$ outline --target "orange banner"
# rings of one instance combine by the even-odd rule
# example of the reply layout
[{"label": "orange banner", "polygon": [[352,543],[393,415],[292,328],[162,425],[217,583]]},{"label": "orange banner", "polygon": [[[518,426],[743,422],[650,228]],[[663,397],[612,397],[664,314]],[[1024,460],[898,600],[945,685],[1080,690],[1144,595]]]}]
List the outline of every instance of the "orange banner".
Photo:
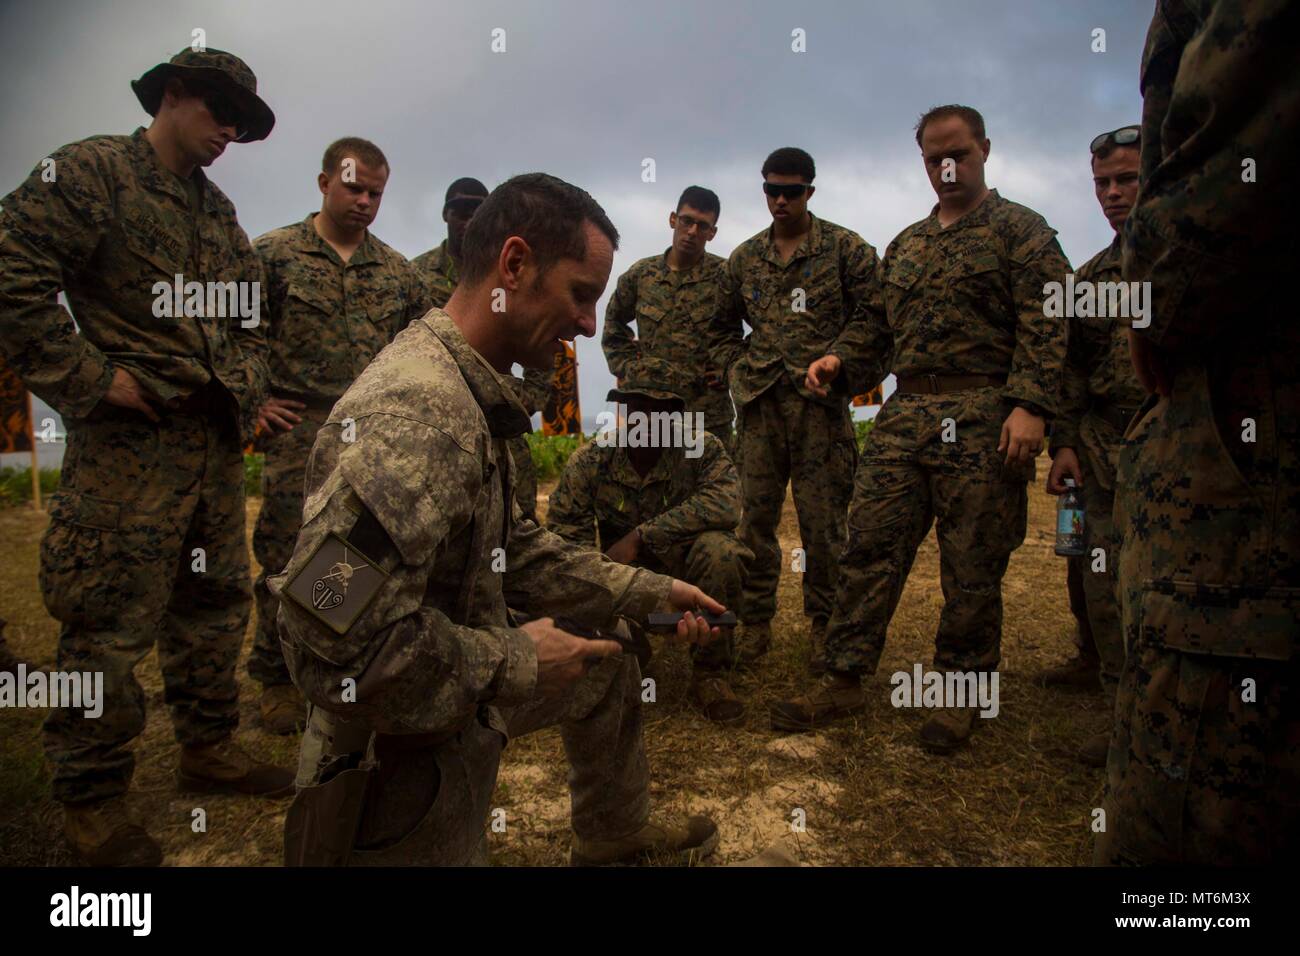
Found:
[{"label": "orange banner", "polygon": [[34,448],[33,426],[30,397],[23,383],[0,357],[0,453],[29,452]]},{"label": "orange banner", "polygon": [[557,355],[552,389],[543,412],[543,434],[548,436],[555,435],[582,435],[580,404],[578,388],[576,352],[572,344],[564,343],[565,352],[561,355]]},{"label": "orange banner", "polygon": [[883,383],[881,383],[867,393],[862,394],[854,397],[851,403],[853,407],[867,407],[881,405],[883,404]]}]

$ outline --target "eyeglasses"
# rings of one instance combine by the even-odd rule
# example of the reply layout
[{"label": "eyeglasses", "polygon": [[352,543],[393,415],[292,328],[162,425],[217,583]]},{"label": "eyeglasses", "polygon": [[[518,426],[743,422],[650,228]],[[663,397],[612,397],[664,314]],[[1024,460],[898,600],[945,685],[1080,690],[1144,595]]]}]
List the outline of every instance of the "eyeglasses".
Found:
[{"label": "eyeglasses", "polygon": [[1094,138],[1090,145],[1090,152],[1095,154],[1107,145],[1114,145],[1119,146],[1130,145],[1139,141],[1141,132],[1140,127],[1134,125],[1120,128],[1110,132],[1101,134]]},{"label": "eyeglasses", "polygon": [[811,186],[807,184],[779,184],[764,181],[763,190],[766,195],[773,198],[782,197],[792,200],[802,197]]},{"label": "eyeglasses", "polygon": [[246,131],[240,110],[221,93],[212,88],[193,88],[192,93],[203,101],[214,121],[221,127],[233,127],[236,131],[236,139],[240,138]]},{"label": "eyeglasses", "polygon": [[699,231],[704,234],[712,233],[715,229],[714,225],[706,221],[698,219],[688,215],[682,214],[677,214],[677,224],[687,232],[694,228],[698,227]]},{"label": "eyeglasses", "polygon": [[444,211],[452,211],[466,218],[471,218],[476,210],[484,203],[484,198],[478,197],[457,197],[445,202]]}]

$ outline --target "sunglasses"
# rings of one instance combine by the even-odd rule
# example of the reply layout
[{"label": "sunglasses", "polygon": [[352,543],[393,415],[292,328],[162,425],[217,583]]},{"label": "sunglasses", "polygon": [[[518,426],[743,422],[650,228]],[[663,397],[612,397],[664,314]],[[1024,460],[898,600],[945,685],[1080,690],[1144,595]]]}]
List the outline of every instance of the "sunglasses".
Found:
[{"label": "sunglasses", "polygon": [[474,197],[458,197],[446,202],[444,208],[445,211],[453,211],[465,217],[472,217],[475,212],[484,201],[484,198]]},{"label": "sunglasses", "polygon": [[1138,142],[1140,138],[1140,126],[1127,126],[1110,132],[1101,134],[1092,140],[1090,146],[1090,152],[1095,154],[1107,145],[1125,146]]},{"label": "sunglasses", "polygon": [[810,187],[808,184],[778,184],[764,181],[763,190],[766,195],[773,198],[783,197],[792,200],[802,197]]},{"label": "sunglasses", "polygon": [[236,139],[241,138],[246,131],[241,112],[225,95],[213,89],[200,87],[192,90],[193,95],[202,100],[213,119],[219,126],[236,128]]}]

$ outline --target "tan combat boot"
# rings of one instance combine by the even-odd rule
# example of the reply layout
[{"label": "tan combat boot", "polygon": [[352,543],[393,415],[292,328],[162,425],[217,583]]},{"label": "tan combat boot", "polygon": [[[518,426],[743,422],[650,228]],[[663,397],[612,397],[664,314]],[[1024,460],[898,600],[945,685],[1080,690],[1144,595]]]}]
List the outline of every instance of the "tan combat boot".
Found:
[{"label": "tan combat boot", "polygon": [[737,723],[743,719],[745,712],[744,705],[735,694],[728,681],[714,672],[696,669],[693,673],[689,693],[690,699],[703,713],[707,719],[725,725]]},{"label": "tan combat boot", "polygon": [[288,735],[302,730],[306,723],[305,703],[300,692],[291,684],[265,686],[260,699],[260,709],[263,726],[268,732],[279,735]]},{"label": "tan combat boot", "polygon": [[939,709],[922,727],[920,733],[920,742],[925,749],[933,753],[948,754],[965,744],[972,732],[977,713],[976,708],[966,707],[952,707]]},{"label": "tan combat boot", "polygon": [[590,866],[637,862],[644,860],[659,862],[667,857],[678,863],[687,864],[697,862],[714,851],[718,842],[718,828],[708,817],[694,816],[686,820],[684,826],[674,826],[664,823],[651,821],[632,834],[617,840],[588,841],[575,836],[570,855],[570,866]]},{"label": "tan combat boot", "polygon": [[1040,683],[1046,687],[1064,687],[1082,689],[1096,689],[1100,688],[1099,677],[1099,662],[1097,658],[1077,655],[1063,664],[1047,670],[1039,675]]},{"label": "tan combat boot", "polygon": [[73,849],[82,860],[90,866],[103,867],[129,866],[148,867],[157,866],[161,863],[163,854],[159,845],[127,812],[125,797],[120,796],[90,803],[64,805],[65,835]]},{"label": "tan combat boot", "polygon": [[827,667],[824,657],[825,653],[828,619],[816,616],[812,621],[810,629],[810,645],[809,672],[814,675],[820,675],[826,673]]},{"label": "tan combat boot", "polygon": [[294,796],[294,775],[288,770],[258,761],[228,738],[215,744],[203,747],[182,746],[178,776],[178,788],[183,792],[242,794],[280,798]]},{"label": "tan combat boot", "polygon": [[740,664],[752,664],[767,654],[770,649],[772,637],[770,620],[752,624],[745,624],[737,637],[737,659]]},{"label": "tan combat boot", "polygon": [[771,705],[770,717],[772,729],[788,731],[805,731],[824,726],[833,721],[865,711],[865,698],[858,675],[828,672],[803,695]]},{"label": "tan combat boot", "polygon": [[1078,759],[1085,765],[1095,768],[1104,768],[1107,762],[1110,733],[1098,733],[1087,738],[1078,753]]}]

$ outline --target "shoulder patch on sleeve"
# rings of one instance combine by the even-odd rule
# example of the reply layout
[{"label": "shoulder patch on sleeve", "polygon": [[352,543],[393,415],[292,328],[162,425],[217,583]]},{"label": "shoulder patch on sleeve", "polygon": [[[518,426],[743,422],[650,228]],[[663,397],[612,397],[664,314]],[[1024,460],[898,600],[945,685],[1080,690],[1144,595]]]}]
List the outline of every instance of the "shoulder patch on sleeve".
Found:
[{"label": "shoulder patch on sleeve", "polygon": [[336,534],[330,533],[298,572],[287,583],[283,592],[315,619],[337,634],[344,636],[369,605],[389,575],[379,565],[356,547]]}]

